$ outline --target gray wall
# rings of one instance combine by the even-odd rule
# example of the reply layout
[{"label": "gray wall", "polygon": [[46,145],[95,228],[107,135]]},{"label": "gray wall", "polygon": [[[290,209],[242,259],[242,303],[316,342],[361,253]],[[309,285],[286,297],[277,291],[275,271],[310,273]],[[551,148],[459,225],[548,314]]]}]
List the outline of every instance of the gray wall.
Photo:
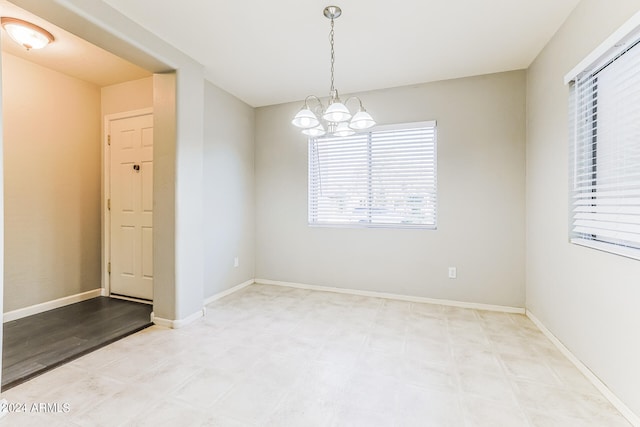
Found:
[{"label": "gray wall", "polygon": [[5,53],[3,57],[3,100],[5,200],[5,233],[4,312],[10,311],[102,287],[100,263],[101,243],[100,209],[101,189],[100,89],[96,86]]},{"label": "gray wall", "polygon": [[536,316],[621,399],[636,413],[640,415],[640,342],[638,338],[640,287],[640,262],[622,257],[570,244],[568,240],[568,88],[562,81],[566,74],[624,22],[640,9],[640,0],[618,0],[611,2],[584,0],[578,6],[528,70],[527,101],[528,122],[527,135],[527,296],[527,308]]},{"label": "gray wall", "polygon": [[[380,124],[410,122],[436,119],[438,123],[438,230],[314,228],[307,226],[307,141],[289,122],[301,105],[294,103],[258,108],[256,112],[256,278],[462,301],[524,307],[524,265],[525,71],[516,71],[370,92],[359,94],[367,108]],[[458,267],[458,279],[448,279],[448,266]]]},{"label": "gray wall", "polygon": [[[204,158],[205,262],[204,298],[209,297],[224,290],[254,278],[255,203],[254,180],[254,126],[255,118],[254,109],[211,83],[205,82]],[[234,267],[234,257],[239,257],[239,267]]]}]

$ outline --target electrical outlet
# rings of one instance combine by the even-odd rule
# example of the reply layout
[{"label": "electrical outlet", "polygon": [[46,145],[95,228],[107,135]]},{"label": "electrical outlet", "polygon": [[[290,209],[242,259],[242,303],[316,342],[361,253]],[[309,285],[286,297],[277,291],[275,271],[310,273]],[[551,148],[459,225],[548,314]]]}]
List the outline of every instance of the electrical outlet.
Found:
[{"label": "electrical outlet", "polygon": [[239,267],[239,259],[240,258],[236,257],[234,259],[234,267]]},{"label": "electrical outlet", "polygon": [[456,279],[457,277],[457,268],[455,267],[449,267],[448,272],[448,277],[451,279]]}]

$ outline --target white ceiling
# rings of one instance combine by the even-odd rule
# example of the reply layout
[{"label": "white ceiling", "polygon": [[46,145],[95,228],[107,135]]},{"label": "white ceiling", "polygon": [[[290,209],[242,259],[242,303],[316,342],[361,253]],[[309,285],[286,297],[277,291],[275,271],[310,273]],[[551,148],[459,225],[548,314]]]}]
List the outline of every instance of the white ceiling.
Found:
[{"label": "white ceiling", "polygon": [[[375,0],[244,0],[240,1],[198,0],[163,1],[153,0],[102,0],[204,65],[207,79],[255,107],[301,100],[310,94],[327,96],[329,87],[329,21],[321,14],[325,6],[335,3],[343,9],[343,15],[335,21],[336,87],[343,94],[476,75],[527,68],[580,0],[397,0],[390,2]],[[27,20],[43,27],[55,35],[56,41],[44,50],[27,52],[4,36],[1,47],[5,51],[78,78],[103,86],[149,76],[148,72],[53,25],[5,1],[0,0],[0,14]]]},{"label": "white ceiling", "polygon": [[527,68],[580,0],[335,0],[244,0],[240,1],[218,0],[102,0],[204,65],[209,80],[253,106],[261,106],[299,100],[310,94],[326,97],[329,86],[329,21],[321,14],[325,6],[335,3],[343,9],[343,15],[335,21],[336,88],[345,93],[414,84],[438,80]]},{"label": "white ceiling", "polygon": [[14,55],[43,66],[97,85],[101,87],[150,76],[151,73],[104,50],[4,0],[0,0],[0,16],[19,18],[38,25],[50,32],[56,40],[44,49],[27,51],[10,39],[7,33],[3,32],[1,45],[2,51]]}]

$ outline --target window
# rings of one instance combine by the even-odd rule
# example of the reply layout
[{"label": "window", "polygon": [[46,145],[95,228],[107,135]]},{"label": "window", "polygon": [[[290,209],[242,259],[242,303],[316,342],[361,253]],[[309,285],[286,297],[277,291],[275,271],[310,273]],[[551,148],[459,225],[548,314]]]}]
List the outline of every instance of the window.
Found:
[{"label": "window", "polygon": [[640,259],[640,72],[640,46],[637,39],[628,39],[624,42],[615,44],[607,52],[572,79],[571,94],[572,139],[570,161],[570,242]]},{"label": "window", "polygon": [[310,225],[383,227],[399,227],[436,228],[436,122],[421,122],[409,124],[389,126],[378,126],[374,130],[345,137],[332,136],[309,139],[309,185],[308,218]]}]

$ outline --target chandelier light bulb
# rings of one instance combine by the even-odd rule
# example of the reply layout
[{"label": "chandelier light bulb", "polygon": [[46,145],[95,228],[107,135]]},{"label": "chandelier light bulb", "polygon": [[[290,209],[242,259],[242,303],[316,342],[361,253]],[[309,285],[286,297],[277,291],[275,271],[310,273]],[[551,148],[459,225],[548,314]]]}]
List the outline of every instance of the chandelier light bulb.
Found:
[{"label": "chandelier light bulb", "polygon": [[361,110],[354,115],[349,124],[349,128],[356,130],[362,130],[367,129],[374,126],[376,123],[370,115],[370,114],[363,110]]},{"label": "chandelier light bulb", "polygon": [[319,121],[317,117],[309,108],[305,106],[298,112],[292,121],[292,124],[297,127],[302,129],[306,129],[313,128],[319,125]]},{"label": "chandelier light bulb", "polygon": [[319,137],[324,135],[327,133],[325,129],[322,125],[319,124],[318,126],[312,128],[304,129],[303,128],[302,133],[308,136],[313,137]]},{"label": "chandelier light bulb", "polygon": [[338,101],[333,103],[328,107],[323,115],[323,119],[329,122],[336,122],[338,123],[345,122],[351,119],[351,114],[346,106],[342,103]]},{"label": "chandelier light bulb", "polygon": [[343,122],[338,124],[334,132],[334,135],[340,137],[344,137],[352,135],[356,133],[352,128],[350,128],[347,122]]}]

